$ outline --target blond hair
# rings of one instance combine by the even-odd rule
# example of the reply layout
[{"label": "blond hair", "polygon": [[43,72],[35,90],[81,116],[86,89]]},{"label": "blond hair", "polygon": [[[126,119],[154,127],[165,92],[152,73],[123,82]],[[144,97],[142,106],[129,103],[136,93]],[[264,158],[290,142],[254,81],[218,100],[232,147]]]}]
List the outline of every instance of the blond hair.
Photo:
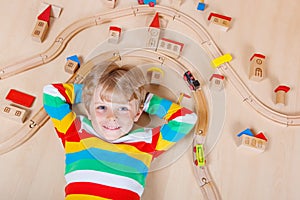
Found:
[{"label": "blond hair", "polygon": [[114,63],[105,66],[105,64],[101,64],[94,66],[87,76],[85,78],[83,82],[84,85],[82,95],[84,105],[88,112],[90,112],[90,105],[95,92],[98,87],[100,87],[99,96],[101,100],[120,103],[128,102],[134,99],[137,100],[136,107],[137,109],[143,105],[146,93],[144,86],[146,82],[145,78],[141,70],[137,67],[128,65],[120,66]]}]

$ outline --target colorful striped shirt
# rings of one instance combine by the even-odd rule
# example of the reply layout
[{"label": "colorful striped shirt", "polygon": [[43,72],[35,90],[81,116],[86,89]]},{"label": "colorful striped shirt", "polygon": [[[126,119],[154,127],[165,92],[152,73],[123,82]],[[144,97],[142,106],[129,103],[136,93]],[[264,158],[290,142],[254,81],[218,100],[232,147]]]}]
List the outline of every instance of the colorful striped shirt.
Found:
[{"label": "colorful striped shirt", "polygon": [[145,182],[151,162],[156,157],[168,149],[190,132],[196,122],[197,118],[196,114],[188,109],[172,102],[152,94],[149,94],[144,105],[144,111],[167,121],[167,123],[154,128],[139,128],[112,142],[108,142],[98,137],[89,119],[72,111],[72,104],[76,104],[81,102],[82,84],[53,84],[45,86],[43,91],[44,107],[46,111],[50,116],[56,131],[63,144],[65,151],[65,175],[66,183],[65,192],[66,200],[105,200],[109,199],[118,200],[139,200],[144,190]]}]

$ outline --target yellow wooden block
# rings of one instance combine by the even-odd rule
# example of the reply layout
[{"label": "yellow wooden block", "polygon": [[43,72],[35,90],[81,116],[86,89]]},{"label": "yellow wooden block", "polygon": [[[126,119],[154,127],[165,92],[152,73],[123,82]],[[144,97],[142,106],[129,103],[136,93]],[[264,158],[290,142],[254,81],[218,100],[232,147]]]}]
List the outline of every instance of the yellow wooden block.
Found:
[{"label": "yellow wooden block", "polygon": [[226,62],[230,62],[232,60],[232,56],[229,54],[225,54],[217,58],[214,59],[214,61],[213,59],[211,63],[212,67],[216,68],[225,63]]}]

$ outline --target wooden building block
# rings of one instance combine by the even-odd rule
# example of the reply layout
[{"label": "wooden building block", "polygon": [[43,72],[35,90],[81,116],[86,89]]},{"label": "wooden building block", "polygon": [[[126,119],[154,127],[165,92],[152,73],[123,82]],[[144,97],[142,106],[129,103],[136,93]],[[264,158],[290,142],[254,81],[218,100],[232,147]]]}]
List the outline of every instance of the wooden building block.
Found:
[{"label": "wooden building block", "polygon": [[110,43],[116,44],[120,42],[119,41],[121,36],[121,31],[122,29],[120,27],[116,26],[110,26],[109,30],[109,34],[108,41]]},{"label": "wooden building block", "polygon": [[254,81],[261,81],[265,76],[265,56],[261,54],[256,53],[250,58],[250,62],[249,79],[250,79]]},{"label": "wooden building block", "polygon": [[41,20],[37,20],[36,24],[32,33],[32,36],[33,40],[40,42],[44,42],[42,41],[44,40],[48,30],[48,23],[45,21]]},{"label": "wooden building block", "polygon": [[148,69],[147,72],[147,77],[149,77],[150,81],[148,81],[152,84],[156,84],[157,85],[161,84],[163,76],[164,76],[164,71],[161,69],[157,67],[152,67]]},{"label": "wooden building block", "polygon": [[209,22],[210,20],[210,25],[216,26],[220,28],[220,29],[224,31],[228,31],[228,30],[230,27],[231,22],[232,18],[227,16],[222,15],[215,13],[210,13],[209,17],[208,18]]},{"label": "wooden building block", "polygon": [[204,11],[206,6],[206,3],[205,5],[204,0],[200,0],[197,6],[197,10],[199,10]]},{"label": "wooden building block", "polygon": [[239,149],[243,149],[250,150],[256,152],[261,152],[265,151],[266,145],[266,141],[260,138],[255,137],[244,134],[241,137],[240,135],[238,147]]},{"label": "wooden building block", "polygon": [[74,74],[77,69],[79,68],[79,64],[76,62],[72,60],[67,60],[67,61],[64,68],[67,73]]},{"label": "wooden building block", "polygon": [[219,74],[213,74],[210,78],[209,82],[210,81],[209,87],[212,89],[220,91],[221,90],[224,88],[224,81],[225,77],[223,75]]},{"label": "wooden building block", "polygon": [[31,95],[25,93],[14,89],[11,89],[8,94],[7,93],[6,99],[20,105],[27,107],[31,107],[35,99],[35,97]]},{"label": "wooden building block", "polygon": [[58,18],[60,16],[62,9],[62,8],[56,5],[45,3],[47,2],[42,2],[40,5],[39,9],[39,13],[43,13],[49,6],[50,4],[51,6],[50,18],[51,17]]},{"label": "wooden building block", "polygon": [[157,47],[160,35],[160,28],[159,15],[160,14],[156,13],[149,27],[148,31],[146,47],[154,49],[158,48]]},{"label": "wooden building block", "polygon": [[165,38],[161,38],[159,41],[158,45],[157,50],[158,51],[162,52],[172,57],[177,58],[179,57],[181,53],[184,46],[184,44],[176,41]]},{"label": "wooden building block", "polygon": [[286,94],[290,89],[290,87],[285,85],[279,85],[274,91],[276,94],[275,103],[278,104],[285,105],[286,103]]},{"label": "wooden building block", "polygon": [[227,53],[228,54],[225,54],[219,57],[214,59],[215,60],[212,60],[211,64],[213,68],[216,68],[223,64],[227,62],[230,62],[232,60],[232,56],[231,55]]},{"label": "wooden building block", "polygon": [[11,119],[20,123],[23,123],[25,121],[27,114],[27,110],[17,107],[13,105],[4,104],[0,106],[2,107],[1,108],[0,115],[9,119]]}]

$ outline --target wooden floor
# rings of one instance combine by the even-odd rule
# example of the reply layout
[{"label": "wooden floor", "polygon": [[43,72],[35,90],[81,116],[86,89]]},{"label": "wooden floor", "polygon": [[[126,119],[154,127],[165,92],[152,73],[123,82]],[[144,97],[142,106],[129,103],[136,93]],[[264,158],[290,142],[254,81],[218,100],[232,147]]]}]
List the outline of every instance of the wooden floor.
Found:
[{"label": "wooden floor", "polygon": [[[204,12],[196,10],[197,0],[184,0],[180,10],[200,22],[213,38],[223,53],[230,53],[233,57],[231,64],[242,80],[255,96],[266,105],[271,108],[286,114],[300,114],[300,61],[299,57],[300,47],[300,4],[294,0],[266,0],[262,1],[254,0],[235,1],[231,0],[220,1],[214,0],[204,1],[209,5]],[[298,200],[300,196],[300,191],[298,186],[300,162],[300,127],[294,127],[279,125],[263,117],[246,103],[228,79],[225,86],[226,96],[226,115],[220,137],[213,149],[207,157],[208,168],[223,200],[287,200]],[[59,200],[64,198],[64,158],[63,149],[53,130],[52,124],[48,122],[31,138],[21,146],[14,150],[0,156],[0,173],[1,199],[22,200],[36,200],[40,199]],[[46,2],[61,6],[63,10],[59,18],[51,20],[48,35],[43,43],[34,42],[31,37],[41,1],[2,0],[0,8],[1,17],[0,46],[0,67],[37,54],[47,49],[61,31],[74,21],[109,9],[103,4],[104,0],[75,0],[69,1],[50,0]],[[0,81],[0,104],[5,103],[5,97],[9,90],[13,88],[37,96],[30,114],[35,113],[42,105],[41,91],[44,85],[53,82],[59,82],[67,80],[71,76],[63,71],[66,57],[77,54],[84,58],[100,43],[106,38],[108,25],[88,28],[74,36],[65,49],[57,58],[45,65]],[[193,174],[192,151],[190,146],[187,151],[177,160],[164,168],[151,172],[148,177],[147,184],[143,197],[144,200],[179,200],[186,199],[193,200],[204,199]],[[266,151],[260,154],[238,150],[236,143],[236,134],[249,127],[256,133],[262,130],[268,139],[268,145]],[[249,59],[256,51],[266,56],[267,77],[261,82],[250,81],[248,77]],[[231,28],[226,32],[209,26],[207,18],[210,12],[216,12],[233,18]],[[21,125],[1,117],[0,143],[11,137]],[[274,89],[280,84],[288,84],[291,88],[287,95],[286,106],[278,107],[274,102]],[[116,9],[133,5],[138,5],[136,1],[120,0]],[[127,31],[134,27],[136,22],[132,20],[124,21],[119,22]],[[158,4],[165,5],[170,4],[171,0],[160,0]]]}]

